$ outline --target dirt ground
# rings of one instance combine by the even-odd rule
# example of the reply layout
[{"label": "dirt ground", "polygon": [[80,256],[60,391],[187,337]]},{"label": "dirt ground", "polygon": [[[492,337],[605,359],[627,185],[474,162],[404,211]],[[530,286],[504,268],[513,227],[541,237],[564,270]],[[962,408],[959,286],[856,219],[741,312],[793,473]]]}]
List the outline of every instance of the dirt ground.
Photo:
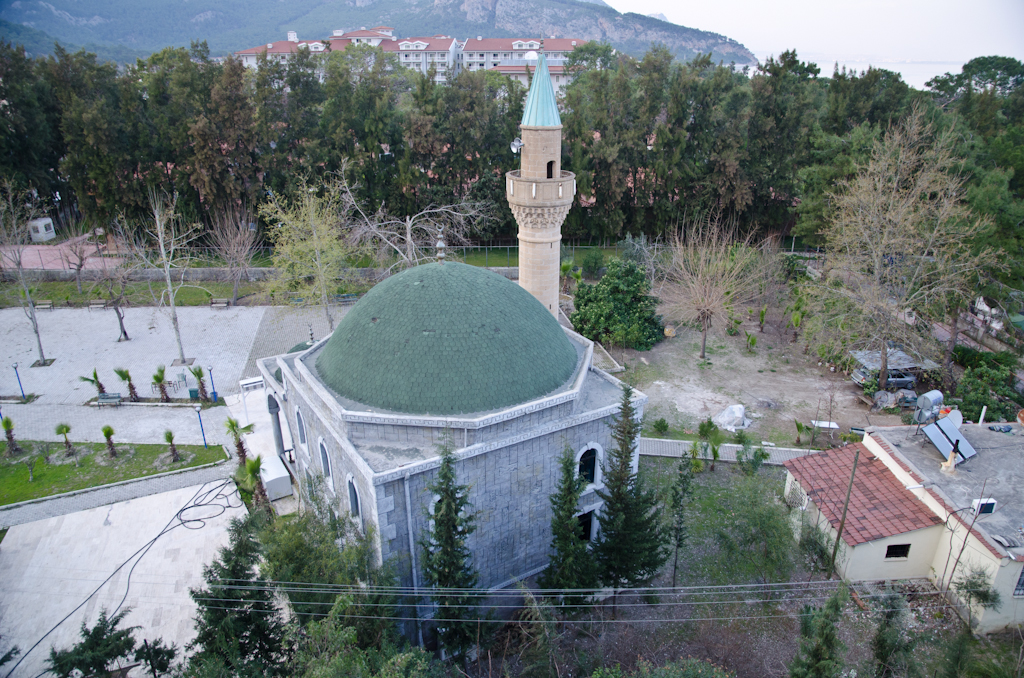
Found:
[{"label": "dirt ground", "polygon": [[[816,356],[806,353],[802,340],[794,343],[792,330],[785,331],[780,323],[766,325],[764,333],[759,332],[756,323],[747,322],[740,326],[738,335],[730,336],[712,331],[707,340],[707,364],[700,360],[700,332],[683,327],[676,328],[676,336],[666,338],[649,351],[611,349],[612,356],[627,368],[617,375],[650,397],[645,414],[645,423],[664,417],[674,432],[694,430],[700,421],[717,414],[728,405],[742,403],[753,422],[749,431],[755,441],[766,440],[781,446],[793,446],[796,438],[795,419],[807,424],[812,420],[835,421],[844,433],[853,427],[900,425],[900,416],[868,412],[868,406],[858,399],[862,391],[842,371],[830,372],[827,365],[819,365]],[[756,335],[758,340],[754,353],[747,350],[744,329]]]}]

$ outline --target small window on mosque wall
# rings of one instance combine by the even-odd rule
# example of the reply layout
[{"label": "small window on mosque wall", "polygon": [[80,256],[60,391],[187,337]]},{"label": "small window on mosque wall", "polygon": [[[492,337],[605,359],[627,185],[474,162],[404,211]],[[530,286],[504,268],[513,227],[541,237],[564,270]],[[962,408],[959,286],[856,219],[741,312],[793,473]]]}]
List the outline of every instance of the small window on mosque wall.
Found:
[{"label": "small window on mosque wall", "polygon": [[585,451],[580,458],[579,462],[578,471],[579,476],[585,479],[588,484],[594,483],[596,478],[597,454],[597,449],[591,448]]},{"label": "small window on mosque wall", "polygon": [[350,508],[350,512],[352,516],[358,518],[360,515],[360,508],[358,494],[352,478],[349,478],[347,483],[349,496]]},{"label": "small window on mosque wall", "polygon": [[577,534],[581,537],[583,541],[590,542],[592,533],[594,512],[593,511],[589,511],[578,516],[579,530]]},{"label": "small window on mosque wall", "polygon": [[895,544],[887,546],[885,559],[904,559],[908,558],[911,545],[909,544]]},{"label": "small window on mosque wall", "polygon": [[320,442],[319,447],[323,474],[327,485],[333,493],[334,489],[334,484],[332,476],[331,463],[327,450],[323,442]]},{"label": "small window on mosque wall", "polygon": [[555,162],[552,160],[547,163],[547,178],[553,179]]},{"label": "small window on mosque wall", "polygon": [[304,446],[306,445],[306,435],[305,431],[304,422],[301,413],[297,411],[296,413],[297,427],[298,435],[300,444]]}]

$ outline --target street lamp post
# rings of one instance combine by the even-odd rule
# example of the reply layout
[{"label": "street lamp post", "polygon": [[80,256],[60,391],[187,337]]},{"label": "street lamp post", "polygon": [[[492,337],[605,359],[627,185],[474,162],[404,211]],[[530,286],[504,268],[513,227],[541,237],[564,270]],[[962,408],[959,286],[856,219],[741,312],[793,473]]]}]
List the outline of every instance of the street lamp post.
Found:
[{"label": "street lamp post", "polygon": [[213,402],[217,402],[217,394],[214,382],[213,375],[213,369],[212,365],[208,366],[208,370],[210,377],[212,394],[211,392]]},{"label": "street lamp post", "polygon": [[16,361],[12,366],[16,374],[17,379],[21,393],[23,402],[26,398],[22,384],[20,380],[20,375],[18,372],[18,364]]},{"label": "street lamp post", "polygon": [[208,446],[206,438],[201,415],[202,407],[201,405],[195,405],[195,410],[199,419],[200,426],[203,439],[204,443],[204,448],[208,448]]}]

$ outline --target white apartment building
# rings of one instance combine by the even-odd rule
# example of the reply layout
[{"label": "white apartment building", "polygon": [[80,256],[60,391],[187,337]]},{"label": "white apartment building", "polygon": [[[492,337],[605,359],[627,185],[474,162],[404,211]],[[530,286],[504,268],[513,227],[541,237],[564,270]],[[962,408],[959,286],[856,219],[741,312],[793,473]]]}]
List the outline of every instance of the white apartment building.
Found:
[{"label": "white apartment building", "polygon": [[447,36],[436,35],[431,37],[413,37],[401,39],[381,45],[384,50],[396,52],[400,64],[404,67],[416,70],[425,75],[432,66],[436,68],[435,82],[444,83],[450,77],[457,75],[460,70],[462,46],[458,40]]}]

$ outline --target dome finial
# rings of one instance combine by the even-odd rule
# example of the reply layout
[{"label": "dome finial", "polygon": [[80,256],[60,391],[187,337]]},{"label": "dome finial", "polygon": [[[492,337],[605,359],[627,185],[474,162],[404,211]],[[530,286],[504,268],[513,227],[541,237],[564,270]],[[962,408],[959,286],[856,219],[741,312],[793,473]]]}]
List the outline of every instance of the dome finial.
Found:
[{"label": "dome finial", "polygon": [[438,241],[436,245],[438,263],[443,265],[446,257],[446,246],[443,239],[443,235],[444,225],[438,225],[437,229],[438,237]]}]

